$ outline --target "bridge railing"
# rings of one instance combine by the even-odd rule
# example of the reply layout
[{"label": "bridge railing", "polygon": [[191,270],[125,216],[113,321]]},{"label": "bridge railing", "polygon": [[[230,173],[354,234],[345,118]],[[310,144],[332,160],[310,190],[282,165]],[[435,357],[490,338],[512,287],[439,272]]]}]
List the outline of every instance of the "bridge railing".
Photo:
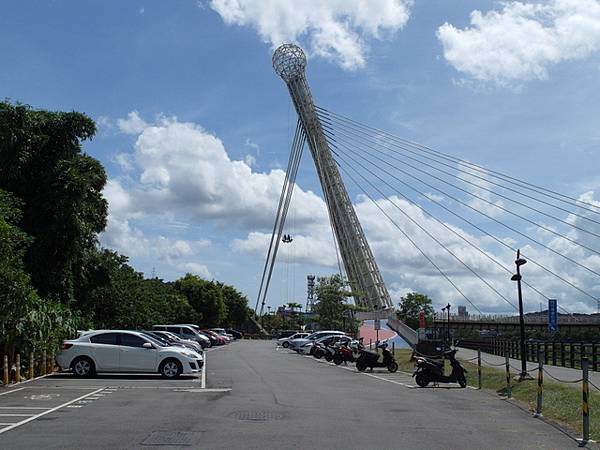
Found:
[{"label": "bridge railing", "polygon": [[[544,342],[540,341],[536,342],[531,341],[525,343],[526,361],[539,362],[538,355],[543,354],[544,364],[581,369],[581,362],[583,358],[587,358],[590,363],[590,368],[595,371],[599,371],[600,361],[600,342],[587,343],[559,342]],[[465,339],[459,341],[457,345],[460,347],[478,350],[500,356],[508,356],[514,359],[521,359],[519,340],[490,339],[474,340]]]},{"label": "bridge railing", "polygon": [[[469,314],[468,316],[455,314],[450,314],[450,322],[462,322],[467,323],[471,322],[502,323],[519,323],[519,316],[497,315],[473,315]],[[580,316],[558,315],[558,324],[600,324],[600,315],[586,316]],[[533,324],[548,323],[547,315],[543,314],[537,314],[535,315],[524,315],[524,323]],[[435,321],[440,322],[447,321],[447,315],[440,313],[436,313],[434,317]]]}]

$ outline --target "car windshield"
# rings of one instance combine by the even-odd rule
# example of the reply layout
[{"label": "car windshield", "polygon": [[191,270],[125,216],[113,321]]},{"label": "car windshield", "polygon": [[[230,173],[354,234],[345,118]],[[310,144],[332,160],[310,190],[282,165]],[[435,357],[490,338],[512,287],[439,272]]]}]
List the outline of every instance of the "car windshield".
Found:
[{"label": "car windshield", "polygon": [[144,338],[148,340],[154,344],[160,347],[165,347],[169,346],[168,342],[165,341],[161,342],[160,340],[153,336],[149,334],[145,333],[141,333],[144,337]]}]

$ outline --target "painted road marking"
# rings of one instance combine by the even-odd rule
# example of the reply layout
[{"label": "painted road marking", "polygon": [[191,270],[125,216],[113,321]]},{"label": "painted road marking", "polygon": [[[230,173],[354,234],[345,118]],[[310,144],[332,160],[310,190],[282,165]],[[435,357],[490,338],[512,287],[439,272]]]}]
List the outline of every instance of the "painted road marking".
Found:
[{"label": "painted road marking", "polygon": [[22,390],[26,388],[23,387],[21,388],[13,389],[7,392],[1,393],[0,392],[0,396],[7,395],[11,393],[17,392]]},{"label": "painted road marking", "polygon": [[8,406],[2,406],[1,408],[0,406],[0,410],[44,410],[49,409],[51,408],[43,407],[24,407],[18,406],[12,407]]},{"label": "painted road marking", "polygon": [[46,415],[73,404],[86,398],[103,390],[105,388],[101,388],[97,390],[84,395],[43,412],[32,416],[19,422],[10,425],[0,430],[0,434],[2,434],[32,421],[38,418]]},{"label": "painted road marking", "polygon": [[206,374],[207,358],[205,353],[204,357],[204,361],[201,374],[201,389],[205,389],[206,387]]}]

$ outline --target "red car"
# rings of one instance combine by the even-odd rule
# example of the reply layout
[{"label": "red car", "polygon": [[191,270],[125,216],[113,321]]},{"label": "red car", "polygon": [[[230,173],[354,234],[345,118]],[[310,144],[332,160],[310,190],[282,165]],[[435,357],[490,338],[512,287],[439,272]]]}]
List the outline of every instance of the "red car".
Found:
[{"label": "red car", "polygon": [[210,335],[212,337],[217,340],[218,344],[216,345],[225,345],[227,342],[226,338],[210,330],[204,329],[201,330],[201,331],[206,334]]}]

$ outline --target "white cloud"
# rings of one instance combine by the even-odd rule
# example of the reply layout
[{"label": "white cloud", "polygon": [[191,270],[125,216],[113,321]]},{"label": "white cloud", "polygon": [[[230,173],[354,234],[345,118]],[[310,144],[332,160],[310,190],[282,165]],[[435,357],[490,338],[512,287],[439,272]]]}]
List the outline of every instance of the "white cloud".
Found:
[{"label": "white cloud", "polygon": [[138,112],[134,110],[128,114],[127,118],[123,119],[118,119],[117,124],[118,128],[124,133],[133,135],[138,134],[147,128],[148,124],[141,119]]},{"label": "white cloud", "polygon": [[546,2],[527,3],[521,2],[501,2],[502,8],[484,13],[475,9],[470,15],[470,27],[460,29],[446,23],[438,28],[437,35],[443,46],[445,59],[457,70],[477,80],[494,82],[505,85],[516,84],[524,80],[545,79],[551,66],[560,62],[584,58],[600,51],[600,3],[596,0],[553,0]]},{"label": "white cloud", "polygon": [[274,47],[286,42],[301,42],[311,53],[334,61],[347,70],[365,66],[365,56],[368,50],[367,38],[382,39],[403,28],[408,20],[413,0],[327,0],[301,0],[293,1],[267,0],[211,0],[210,7],[218,13],[226,24],[254,27],[263,41],[270,43]]},{"label": "white cloud", "polygon": [[[124,179],[110,179],[104,192],[109,202],[109,225],[102,237],[102,243],[126,254],[153,262],[160,261],[182,274],[188,271],[207,277],[210,271],[203,263],[203,254],[210,242],[195,233],[194,238],[180,239],[144,231],[166,222],[177,224],[178,232],[192,226],[197,231],[205,224],[212,224],[219,232],[219,240],[230,240],[232,253],[223,253],[223,259],[237,260],[235,253],[243,253],[256,263],[257,272],[262,266],[284,177],[284,171],[256,172],[243,161],[231,160],[221,141],[198,125],[162,117],[139,132],[132,152],[128,154],[133,168]],[[510,311],[510,307],[407,218],[402,211],[432,233],[440,241],[511,300],[515,302],[515,286],[507,273],[442,225],[427,216],[416,206],[400,198],[391,197],[397,208],[387,199],[378,199],[378,203],[394,220],[452,279],[482,310],[502,312]],[[371,201],[360,196],[354,205],[377,261],[395,297],[410,290],[425,292],[440,303],[464,304],[464,300]],[[280,246],[280,261],[286,260],[309,268],[320,267],[325,271],[338,268],[327,212],[323,200],[313,193],[296,187],[294,201],[297,206],[294,223],[289,222],[284,232],[293,234],[293,243]],[[594,277],[546,250],[529,247],[522,237],[499,235],[500,239],[515,247],[519,246],[525,254],[593,293],[600,296],[600,285]],[[531,263],[525,267],[527,280],[549,296],[559,298],[561,305],[574,308],[581,302],[590,311],[595,307],[584,297]],[[488,238],[449,224],[456,232],[486,251],[512,270],[515,254]],[[537,236],[562,253],[600,272],[600,257],[550,236]],[[541,298],[526,287],[526,304],[536,309]],[[595,201],[591,192],[580,198],[587,202]],[[584,238],[576,234],[569,235],[574,239]],[[585,219],[571,217],[572,221]]]},{"label": "white cloud", "polygon": [[177,266],[180,270],[194,274],[206,279],[212,279],[213,277],[206,265],[196,263],[192,262],[187,262],[189,263],[184,263]]},{"label": "white cloud", "polygon": [[252,167],[256,165],[256,159],[253,155],[247,154],[244,159],[244,163],[245,162],[247,166]]}]

